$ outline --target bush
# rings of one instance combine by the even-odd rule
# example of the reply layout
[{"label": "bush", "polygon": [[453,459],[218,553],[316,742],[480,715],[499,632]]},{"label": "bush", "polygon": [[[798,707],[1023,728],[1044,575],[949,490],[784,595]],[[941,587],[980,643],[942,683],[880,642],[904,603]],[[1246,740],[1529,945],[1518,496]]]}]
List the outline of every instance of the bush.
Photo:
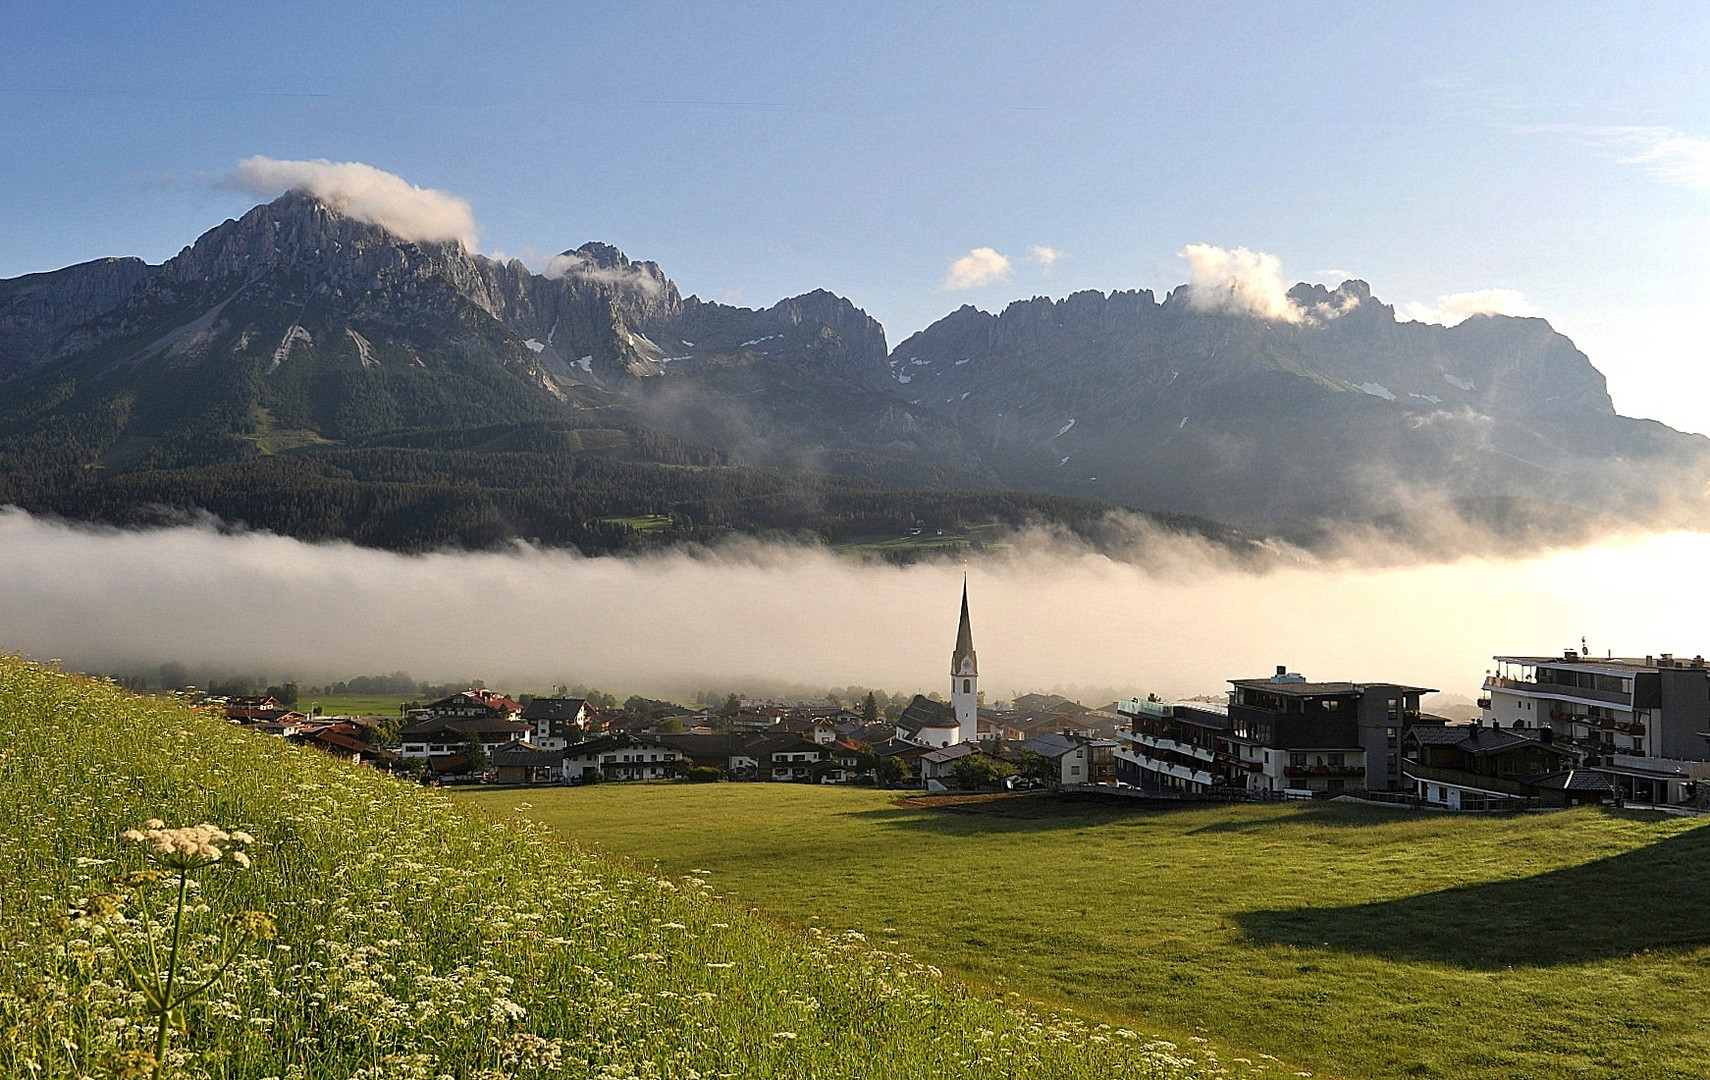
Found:
[{"label": "bush", "polygon": [[710,766],[696,766],[688,769],[682,773],[682,779],[687,782],[694,783],[718,782],[722,777],[722,772],[718,768]]}]

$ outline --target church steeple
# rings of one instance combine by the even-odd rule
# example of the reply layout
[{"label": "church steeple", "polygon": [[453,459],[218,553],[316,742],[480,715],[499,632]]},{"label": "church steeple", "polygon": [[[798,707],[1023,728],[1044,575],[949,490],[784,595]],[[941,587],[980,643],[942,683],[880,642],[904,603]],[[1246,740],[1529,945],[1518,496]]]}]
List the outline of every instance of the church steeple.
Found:
[{"label": "church steeple", "polygon": [[959,627],[951,666],[952,684],[950,699],[958,722],[958,741],[978,742],[978,720],[977,659],[973,646],[969,611],[967,578],[965,573],[963,586]]},{"label": "church steeple", "polygon": [[952,675],[977,675],[977,660],[972,641],[968,599],[968,586],[966,574],[962,594],[960,620],[956,644],[952,659]]}]

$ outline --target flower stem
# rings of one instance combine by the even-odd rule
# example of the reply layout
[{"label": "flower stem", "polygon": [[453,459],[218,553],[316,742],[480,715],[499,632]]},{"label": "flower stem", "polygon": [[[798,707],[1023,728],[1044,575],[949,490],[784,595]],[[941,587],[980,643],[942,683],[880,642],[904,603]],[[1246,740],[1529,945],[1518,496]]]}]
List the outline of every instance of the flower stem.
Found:
[{"label": "flower stem", "polygon": [[169,1017],[172,1011],[173,984],[175,979],[181,927],[187,891],[188,867],[180,867],[179,872],[179,883],[173,929],[173,935],[169,954],[164,989],[160,1003],[160,1013],[155,1052],[156,1064],[152,1080],[160,1080],[163,1069]]}]

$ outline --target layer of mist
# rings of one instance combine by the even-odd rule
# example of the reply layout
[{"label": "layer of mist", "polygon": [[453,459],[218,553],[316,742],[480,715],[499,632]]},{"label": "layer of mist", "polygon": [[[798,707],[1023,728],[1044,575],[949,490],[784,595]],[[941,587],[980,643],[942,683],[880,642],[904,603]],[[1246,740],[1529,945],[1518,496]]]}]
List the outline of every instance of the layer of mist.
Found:
[{"label": "layer of mist", "polygon": [[[748,543],[722,549],[600,559],[537,549],[413,556],[193,525],[129,532],[70,525],[0,508],[0,648],[82,670],[145,672],[171,660],[197,671],[281,673],[309,682],[404,669],[428,681],[476,676],[519,691],[580,682],[633,693],[684,694],[710,686],[859,684],[904,689],[944,690],[963,569],[952,562],[902,567],[853,563],[823,549]],[[1393,548],[1320,559],[1288,551],[1239,559],[1202,542],[1151,533],[1133,561],[1117,561],[1046,533],[1025,537],[1005,554],[985,556],[968,568],[975,638],[988,697],[1075,687],[1177,696],[1219,692],[1230,678],[1261,676],[1283,663],[1313,679],[1399,680],[1472,696],[1493,653],[1554,653],[1585,638],[1597,655],[1707,652],[1701,625],[1710,534],[1673,532],[1643,535],[1526,557],[1401,564]]]}]

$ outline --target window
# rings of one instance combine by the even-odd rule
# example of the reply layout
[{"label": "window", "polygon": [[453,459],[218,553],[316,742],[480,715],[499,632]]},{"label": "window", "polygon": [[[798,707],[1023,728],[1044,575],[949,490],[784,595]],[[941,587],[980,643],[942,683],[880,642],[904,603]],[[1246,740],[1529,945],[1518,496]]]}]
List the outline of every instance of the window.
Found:
[{"label": "window", "polygon": [[1290,753],[1288,763],[1290,766],[1299,767],[1304,767],[1307,762],[1305,753]]},{"label": "window", "polygon": [[1341,753],[1333,753],[1329,755],[1329,765],[1333,767],[1342,767],[1344,764],[1344,755]]},{"label": "window", "polygon": [[971,680],[965,678],[962,683],[962,692],[967,693],[971,692]]},{"label": "window", "polygon": [[1079,765],[1071,766],[1071,775],[1076,776],[1080,775],[1081,770]]}]

